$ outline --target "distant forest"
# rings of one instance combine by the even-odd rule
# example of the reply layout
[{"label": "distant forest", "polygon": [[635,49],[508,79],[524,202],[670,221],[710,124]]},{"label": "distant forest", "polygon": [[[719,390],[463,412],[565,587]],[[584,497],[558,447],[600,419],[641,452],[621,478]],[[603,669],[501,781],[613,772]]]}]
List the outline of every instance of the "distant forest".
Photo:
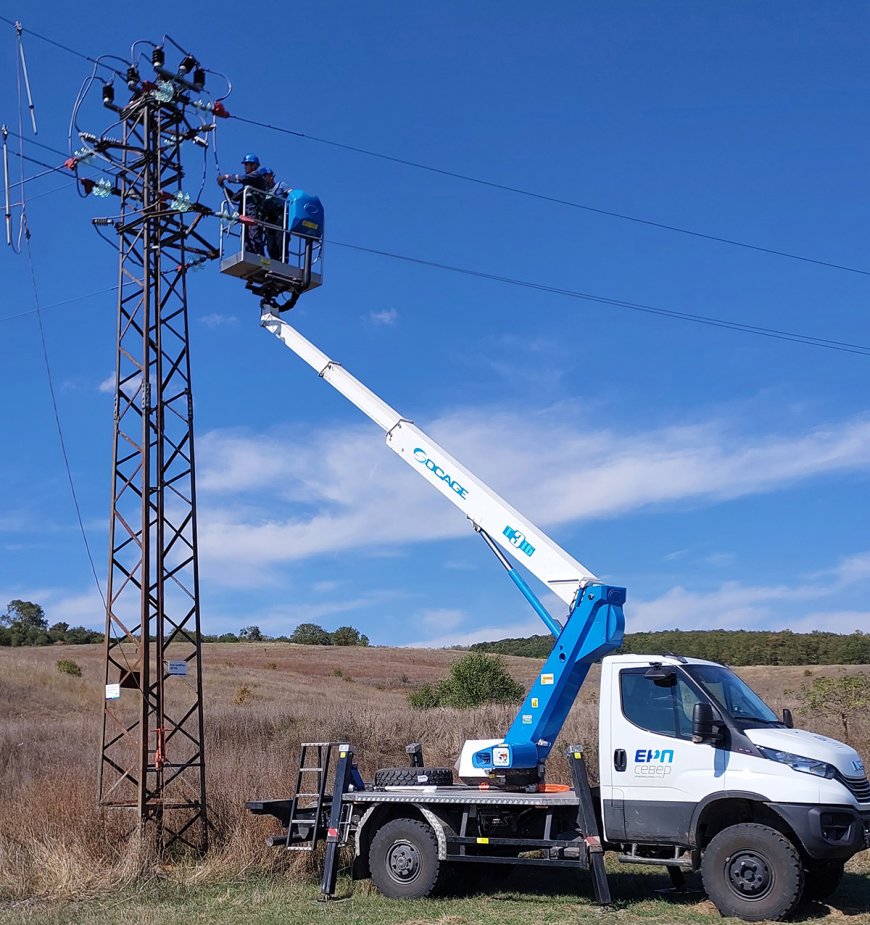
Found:
[{"label": "distant forest", "polygon": [[[623,646],[617,652],[626,653],[662,654],[669,653],[707,659],[735,666],[760,665],[870,664],[870,634],[857,631],[848,635],[817,631],[806,633],[716,629],[705,631],[690,631],[674,630],[625,634]],[[471,649],[500,654],[546,658],[553,646],[553,636],[538,635],[525,638],[512,638],[474,644]]]}]

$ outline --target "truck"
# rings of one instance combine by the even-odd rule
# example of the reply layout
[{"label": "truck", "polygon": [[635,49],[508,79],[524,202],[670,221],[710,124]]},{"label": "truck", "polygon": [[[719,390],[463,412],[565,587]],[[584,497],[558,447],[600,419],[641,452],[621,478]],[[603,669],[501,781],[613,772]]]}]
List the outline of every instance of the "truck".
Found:
[{"label": "truck", "polygon": [[[432,439],[304,337],[283,318],[274,287],[308,289],[311,279],[284,281],[242,247],[241,262],[258,268],[270,289],[261,299],[261,324],[382,429],[388,446],[464,514],[554,637],[552,649],[508,730],[465,742],[455,769],[426,767],[421,743],[408,743],[409,766],[379,769],[368,783],[359,774],[352,742],[302,742],[294,791],[290,796],[247,801],[249,812],[276,817],[282,827],[267,843],[290,850],[312,851],[325,842],[321,898],[335,895],[339,849],[351,851],[353,877],[370,879],[388,897],[422,898],[471,865],[484,872],[527,865],[589,870],[597,903],[612,902],[603,853],[615,852],[620,863],[664,866],[675,888],[683,886],[684,872],[699,870],[705,891],[721,913],[752,921],[785,919],[805,900],[823,900],[837,889],[847,860],[870,846],[870,785],[859,753],[845,743],[794,727],[790,710],[778,717],[744,681],[724,664],[670,654],[612,654],[623,643],[625,589],[602,581]],[[565,749],[572,785],[551,784],[546,779],[547,761],[592,664],[600,661],[598,786],[590,787],[582,744],[569,744]],[[554,618],[508,555],[568,607],[563,619]]]},{"label": "truck", "polygon": [[[284,827],[271,844],[312,849],[320,836],[328,842],[322,895],[335,893],[335,850],[352,846],[354,876],[370,877],[384,895],[407,898],[428,896],[451,865],[569,865],[591,870],[597,901],[611,901],[602,855],[612,849],[623,863],[663,865],[679,886],[683,872],[700,870],[705,891],[721,912],[751,921],[787,918],[802,899],[825,899],[839,884],[846,860],[870,846],[870,788],[860,756],[849,745],[793,726],[790,711],[779,717],[726,665],[674,655],[609,654],[623,642],[625,589],[605,584],[412,423],[400,415],[266,306],[260,322],[386,432],[387,445],[464,513],[554,636],[553,648],[505,735],[467,741],[458,760],[458,784],[449,768],[425,768],[419,743],[409,745],[410,767],[378,770],[372,783],[361,781],[350,743],[303,744],[295,793],[289,799],[249,801],[250,811],[275,815]],[[592,664],[601,659],[598,787],[589,787],[582,746],[567,748],[573,786],[565,789],[546,784],[546,760]],[[505,553],[519,560],[570,608],[563,622],[553,617]],[[327,765],[337,753],[332,779]]]}]

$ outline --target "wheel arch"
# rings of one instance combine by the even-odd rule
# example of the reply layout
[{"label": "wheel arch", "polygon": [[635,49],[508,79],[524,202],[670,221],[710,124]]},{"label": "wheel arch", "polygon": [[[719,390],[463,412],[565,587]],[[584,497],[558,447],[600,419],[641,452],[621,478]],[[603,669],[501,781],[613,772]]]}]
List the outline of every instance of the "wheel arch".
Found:
[{"label": "wheel arch", "polygon": [[450,822],[437,814],[429,807],[420,803],[381,803],[371,805],[365,812],[357,826],[355,836],[355,856],[353,864],[353,879],[365,879],[370,877],[369,852],[371,841],[378,829],[394,819],[407,818],[428,824],[432,829],[436,838],[439,862],[447,859],[447,837],[454,832]]},{"label": "wheel arch", "polygon": [[787,838],[802,855],[805,849],[796,832],[783,816],[778,812],[768,798],[756,792],[733,790],[710,795],[699,802],[693,814],[689,832],[693,847],[704,850],[715,835],[732,825],[747,822],[762,824],[774,829]]}]

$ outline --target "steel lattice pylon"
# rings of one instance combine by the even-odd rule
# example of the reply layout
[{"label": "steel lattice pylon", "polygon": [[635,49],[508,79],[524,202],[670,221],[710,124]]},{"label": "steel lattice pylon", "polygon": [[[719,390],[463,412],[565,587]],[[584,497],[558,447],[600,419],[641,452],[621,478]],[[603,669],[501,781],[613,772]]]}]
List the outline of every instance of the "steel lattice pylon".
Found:
[{"label": "steel lattice pylon", "polygon": [[120,112],[121,139],[99,139],[97,146],[117,167],[120,219],[115,223],[120,251],[114,444],[105,655],[106,670],[99,783],[100,805],[135,810],[141,831],[153,829],[159,850],[182,847],[206,850],[208,825],[206,805],[194,444],[186,279],[188,267],[218,254],[196,229],[204,214],[182,196],[182,153],[204,127],[188,120],[189,99],[180,87],[164,83],[158,88],[144,83]]}]

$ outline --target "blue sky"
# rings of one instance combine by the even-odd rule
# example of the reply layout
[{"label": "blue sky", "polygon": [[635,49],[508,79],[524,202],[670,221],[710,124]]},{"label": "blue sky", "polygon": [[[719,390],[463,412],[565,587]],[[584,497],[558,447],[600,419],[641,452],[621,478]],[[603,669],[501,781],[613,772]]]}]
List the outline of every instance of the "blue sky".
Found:
[{"label": "blue sky", "polygon": [[[867,629],[870,582],[868,357],[654,316],[367,254],[349,244],[603,296],[857,344],[870,344],[870,276],[760,253],[454,179],[232,120],[219,124],[218,159],[227,172],[251,149],[293,186],[316,192],[325,202],[328,239],[325,286],[302,299],[290,318],[302,333],[426,431],[596,573],[628,587],[627,628]],[[171,34],[206,64],[234,80],[229,112],[321,138],[603,209],[870,271],[866,37],[870,13],[865,4],[640,2],[469,3],[327,2],[306,6],[212,4],[207,11],[161,2],[110,17],[53,2],[4,6],[3,16],[22,19],[41,142],[66,151],[70,110],[89,64],[26,33],[29,28],[88,55],[127,54],[133,40]],[[257,299],[212,267],[189,278],[196,415],[204,630],[217,633],[255,623],[275,635],[304,622],[355,625],[379,644],[452,644],[544,630],[461,515],[387,450],[379,430],[259,327]],[[0,251],[3,452],[0,456],[0,604],[17,597],[40,602],[50,619],[101,626],[103,617],[78,527],[54,424],[26,257]],[[116,256],[89,226],[106,201],[78,198],[68,180],[50,175],[27,184],[27,215],[49,357],[73,476],[100,581],[106,583],[116,298],[112,292],[48,307],[116,285]],[[0,25],[0,119],[18,131],[14,30]],[[62,159],[33,145],[25,114],[25,153],[54,165]],[[95,104],[83,117],[101,132],[108,115]],[[202,200],[218,205],[212,159]]]}]

